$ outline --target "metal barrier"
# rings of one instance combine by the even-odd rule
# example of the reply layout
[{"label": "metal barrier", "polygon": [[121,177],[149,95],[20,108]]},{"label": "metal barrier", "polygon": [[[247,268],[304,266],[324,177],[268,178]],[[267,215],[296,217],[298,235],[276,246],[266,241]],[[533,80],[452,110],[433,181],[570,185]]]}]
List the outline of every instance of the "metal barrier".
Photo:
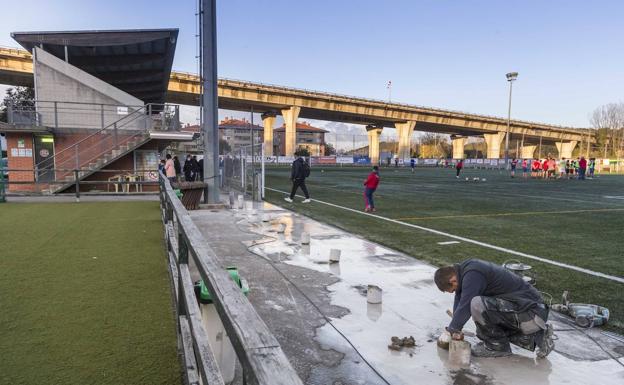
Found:
[{"label": "metal barrier", "polygon": [[165,239],[168,255],[170,275],[176,312],[178,339],[182,356],[185,379],[188,384],[199,384],[200,378],[204,384],[225,384],[210,346],[206,331],[203,327],[199,307],[195,294],[189,268],[189,261],[193,261],[212,295],[214,304],[243,369],[243,379],[247,384],[264,385],[302,385],[303,383],[287,359],[279,344],[266,325],[229,275],[220,265],[214,252],[210,247],[174,192],[169,181],[161,172],[159,176],[162,217],[165,227]]}]

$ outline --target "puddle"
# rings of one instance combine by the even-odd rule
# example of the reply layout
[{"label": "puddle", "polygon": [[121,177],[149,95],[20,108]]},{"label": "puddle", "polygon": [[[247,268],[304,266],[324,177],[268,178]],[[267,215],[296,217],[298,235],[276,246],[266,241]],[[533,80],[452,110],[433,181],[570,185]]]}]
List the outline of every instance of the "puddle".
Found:
[{"label": "puddle", "polygon": [[[266,236],[261,243],[252,246],[251,250],[260,255],[289,264],[333,275],[341,279],[328,287],[332,305],[346,308],[351,312],[341,318],[332,318],[332,324],[349,339],[370,365],[393,385],[410,384],[513,384],[620,384],[624,382],[624,368],[597,351],[601,349],[570,331],[568,325],[554,323],[558,334],[557,349],[545,360],[535,360],[534,353],[513,347],[514,356],[492,359],[473,358],[469,368],[462,370],[448,365],[448,352],[437,347],[435,338],[449,321],[446,309],[452,309],[453,296],[441,293],[434,284],[432,279],[435,268],[392,250],[300,216],[284,211],[272,211],[270,223],[258,222],[247,224],[250,231]],[[332,349],[345,355],[338,367],[327,368],[320,365],[312,370],[309,382],[315,384],[385,384],[380,378],[333,328],[329,323],[317,329],[316,341],[326,349]],[[418,346],[408,351],[393,351],[387,348],[391,336],[407,336],[413,335]],[[383,288],[382,304],[369,304],[366,299],[366,289],[369,283]],[[328,263],[330,249],[341,249],[340,263]],[[283,235],[270,232],[277,222],[286,225]],[[302,231],[310,234],[310,244],[301,246],[299,242]],[[471,320],[465,329],[474,333],[474,325]],[[263,216],[261,210],[255,215],[247,216],[255,218]],[[588,353],[599,361],[586,360]],[[477,343],[476,337],[466,337],[470,342]]]}]

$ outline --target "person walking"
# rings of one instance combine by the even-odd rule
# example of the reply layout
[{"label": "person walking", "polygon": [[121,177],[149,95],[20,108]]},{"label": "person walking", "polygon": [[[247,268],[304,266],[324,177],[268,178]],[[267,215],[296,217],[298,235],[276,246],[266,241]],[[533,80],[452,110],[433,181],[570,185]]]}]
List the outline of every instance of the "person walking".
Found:
[{"label": "person walking", "polygon": [[170,154],[166,154],[166,159],[164,169],[167,179],[172,183],[176,182],[176,174],[174,162]]},{"label": "person walking", "polygon": [[305,180],[310,174],[310,168],[306,161],[300,155],[292,164],[291,173],[292,189],[289,197],[285,197],[284,200],[290,203],[292,203],[298,188],[300,187],[304,194],[305,198],[302,203],[311,203],[309,192],[305,184]]},{"label": "person walking", "polygon": [[463,159],[459,159],[456,165],[456,178],[459,179],[459,176],[463,167]]},{"label": "person walking", "polygon": [[190,154],[187,154],[187,155],[183,168],[184,177],[186,182],[192,182],[192,158]]},{"label": "person walking", "polygon": [[365,208],[365,212],[374,212],[376,211],[374,203],[373,195],[377,188],[380,180],[379,174],[379,170],[378,166],[373,166],[373,170],[368,176],[364,183],[365,188],[364,190]]},{"label": "person walking", "polygon": [[199,181],[200,173],[200,168],[199,164],[197,160],[197,156],[193,155],[191,159],[191,163],[192,179],[194,181]]}]

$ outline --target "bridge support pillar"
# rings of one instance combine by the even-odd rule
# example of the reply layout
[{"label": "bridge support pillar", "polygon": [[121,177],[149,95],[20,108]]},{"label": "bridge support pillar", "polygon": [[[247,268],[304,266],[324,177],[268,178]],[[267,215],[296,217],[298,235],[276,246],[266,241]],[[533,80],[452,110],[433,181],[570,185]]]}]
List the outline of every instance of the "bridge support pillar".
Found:
[{"label": "bridge support pillar", "polygon": [[483,134],[485,139],[487,152],[487,158],[492,159],[500,159],[500,149],[502,141],[505,136],[505,132],[499,132],[495,134]]},{"label": "bridge support pillar", "polygon": [[452,140],[452,155],[453,159],[464,159],[465,157],[464,148],[467,137],[458,136],[454,136],[451,140]]},{"label": "bridge support pillar", "polygon": [[379,165],[380,148],[379,143],[380,145],[380,137],[383,127],[375,125],[367,125],[366,128],[368,136],[369,147],[368,152],[369,150],[369,156],[372,165]]},{"label": "bridge support pillar", "polygon": [[285,156],[293,156],[297,148],[296,145],[296,124],[300,111],[300,107],[296,106],[291,107],[286,109],[281,110],[284,121],[285,127]]},{"label": "bridge support pillar", "polygon": [[276,114],[272,112],[268,112],[261,115],[263,123],[264,131],[264,152],[265,156],[273,156],[273,130],[276,117]]},{"label": "bridge support pillar", "polygon": [[524,159],[532,159],[534,158],[534,154],[537,147],[537,145],[524,145],[521,149],[521,158]]},{"label": "bridge support pillar", "polygon": [[411,145],[410,141],[411,135],[416,125],[416,121],[409,121],[401,123],[395,123],[395,127],[397,131],[399,141],[398,146],[398,158],[408,162],[411,157]]},{"label": "bridge support pillar", "polygon": [[568,159],[572,158],[572,153],[575,148],[576,147],[578,142],[576,141],[570,141],[568,142],[556,142],[555,144],[559,154],[559,158],[564,158]]}]

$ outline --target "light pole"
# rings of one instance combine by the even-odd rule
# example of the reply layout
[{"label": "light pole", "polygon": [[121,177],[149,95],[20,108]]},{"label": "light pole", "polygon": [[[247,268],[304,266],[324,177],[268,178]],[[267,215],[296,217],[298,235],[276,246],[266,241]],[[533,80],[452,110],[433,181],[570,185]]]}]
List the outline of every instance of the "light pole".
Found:
[{"label": "light pole", "polygon": [[512,87],[513,83],[518,77],[518,72],[511,72],[506,74],[507,81],[508,81],[510,86],[509,89],[508,117],[507,122],[507,129],[505,139],[505,151],[504,155],[505,163],[505,168],[509,170],[509,143],[510,121],[511,108],[512,94]]}]

